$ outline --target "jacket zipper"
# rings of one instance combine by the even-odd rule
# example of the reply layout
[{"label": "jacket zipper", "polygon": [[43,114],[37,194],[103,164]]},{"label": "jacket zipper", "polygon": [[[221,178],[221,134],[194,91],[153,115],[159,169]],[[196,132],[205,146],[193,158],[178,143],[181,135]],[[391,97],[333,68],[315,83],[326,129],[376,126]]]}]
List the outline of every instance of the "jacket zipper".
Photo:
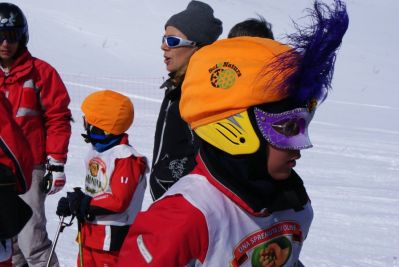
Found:
[{"label": "jacket zipper", "polygon": [[165,115],[164,119],[163,124],[161,135],[159,147],[157,157],[156,155],[156,160],[154,162],[154,166],[156,165],[158,161],[162,150],[164,134],[165,129],[166,125],[166,121],[168,113],[168,111],[171,105],[171,100],[169,100],[168,104],[165,110]]}]

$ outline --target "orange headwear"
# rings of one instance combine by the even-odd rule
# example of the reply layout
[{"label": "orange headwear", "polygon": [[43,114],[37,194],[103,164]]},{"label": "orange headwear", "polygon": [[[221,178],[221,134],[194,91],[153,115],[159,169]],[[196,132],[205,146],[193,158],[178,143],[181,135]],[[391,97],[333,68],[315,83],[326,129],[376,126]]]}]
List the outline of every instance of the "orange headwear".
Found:
[{"label": "orange headwear", "polygon": [[109,133],[116,135],[122,134],[129,129],[133,121],[134,115],[134,109],[131,100],[127,97],[121,94],[111,90],[101,90],[93,93],[86,97],[81,106],[81,108],[85,116],[86,121],[90,124]]},{"label": "orange headwear", "polygon": [[[258,150],[260,143],[251,120],[255,114],[248,112],[249,108],[265,104],[274,104],[274,110],[287,111],[298,107],[307,108],[307,113],[313,112],[318,104],[324,101],[330,88],[333,74],[336,52],[348,27],[348,17],[345,4],[340,0],[334,0],[334,8],[316,1],[314,5],[314,10],[310,10],[310,18],[316,23],[304,28],[297,27],[299,32],[287,36],[289,46],[270,39],[251,37],[239,37],[217,41],[200,49],[191,57],[182,87],[182,94],[180,104],[180,112],[183,119],[190,124],[200,138],[212,145],[232,155],[252,154]],[[262,105],[266,112],[270,111],[271,106]],[[285,100],[284,105],[281,100]]]},{"label": "orange headwear", "polygon": [[180,103],[180,109],[183,119],[190,124],[193,129],[231,116],[244,111],[249,107],[260,104],[278,101],[288,96],[286,90],[281,90],[281,81],[287,76],[289,71],[285,73],[277,73],[270,66],[277,56],[291,49],[290,47],[270,39],[251,37],[239,37],[235,38],[220,40],[199,50],[191,57],[182,88],[182,95]]}]

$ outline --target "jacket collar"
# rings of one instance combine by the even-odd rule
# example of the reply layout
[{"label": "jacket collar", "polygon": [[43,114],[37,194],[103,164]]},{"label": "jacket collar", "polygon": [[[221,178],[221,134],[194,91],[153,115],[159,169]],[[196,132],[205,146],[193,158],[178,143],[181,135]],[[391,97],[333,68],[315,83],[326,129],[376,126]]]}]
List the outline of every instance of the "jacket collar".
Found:
[{"label": "jacket collar", "polygon": [[[32,70],[33,66],[33,58],[27,49],[25,49],[16,60],[10,68],[7,76],[12,78],[10,78],[9,82],[12,83],[16,80],[27,75]],[[5,72],[1,71],[0,76],[5,76]]]},{"label": "jacket collar", "polygon": [[165,95],[172,100],[180,97],[181,93],[181,86],[183,82],[184,78],[184,75],[180,77],[179,78],[177,82],[176,79],[176,73],[170,73],[168,74],[169,78],[160,86],[161,89],[165,89]]}]

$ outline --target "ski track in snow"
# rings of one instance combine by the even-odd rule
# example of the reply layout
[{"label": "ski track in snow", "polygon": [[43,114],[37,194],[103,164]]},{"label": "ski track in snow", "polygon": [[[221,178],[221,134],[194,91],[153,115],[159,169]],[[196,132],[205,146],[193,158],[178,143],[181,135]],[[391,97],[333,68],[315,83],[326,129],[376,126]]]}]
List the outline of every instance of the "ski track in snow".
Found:
[{"label": "ski track in snow", "polygon": [[386,106],[382,105],[366,104],[353,102],[341,101],[332,100],[328,100],[325,102],[329,102],[337,104],[350,105],[355,106],[359,106],[367,108],[375,108],[391,110],[396,111],[394,110],[399,110],[399,107]]},{"label": "ski track in snow", "polygon": [[[155,99],[147,97],[136,95],[121,91],[118,91],[121,93],[127,96],[133,100],[139,99],[151,102],[161,103],[162,101],[163,100],[157,99]],[[104,90],[104,88],[102,87],[98,87],[90,85],[83,84],[70,82],[65,82],[66,85],[81,87],[96,90]]]}]

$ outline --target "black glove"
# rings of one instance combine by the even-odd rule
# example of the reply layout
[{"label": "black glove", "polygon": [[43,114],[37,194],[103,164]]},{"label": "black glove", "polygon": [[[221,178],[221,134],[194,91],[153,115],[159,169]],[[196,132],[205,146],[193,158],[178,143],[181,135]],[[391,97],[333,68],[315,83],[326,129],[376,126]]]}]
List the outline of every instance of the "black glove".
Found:
[{"label": "black glove", "polygon": [[59,216],[67,217],[72,215],[71,211],[69,207],[69,203],[67,198],[66,197],[62,197],[61,199],[60,197],[57,207],[56,214]]},{"label": "black glove", "polygon": [[92,197],[89,196],[83,193],[80,188],[76,188],[75,187],[74,192],[67,192],[67,199],[69,204],[69,208],[72,214],[76,216],[77,217],[79,221],[89,220],[93,219],[88,215],[88,210],[90,202],[92,198]]}]

